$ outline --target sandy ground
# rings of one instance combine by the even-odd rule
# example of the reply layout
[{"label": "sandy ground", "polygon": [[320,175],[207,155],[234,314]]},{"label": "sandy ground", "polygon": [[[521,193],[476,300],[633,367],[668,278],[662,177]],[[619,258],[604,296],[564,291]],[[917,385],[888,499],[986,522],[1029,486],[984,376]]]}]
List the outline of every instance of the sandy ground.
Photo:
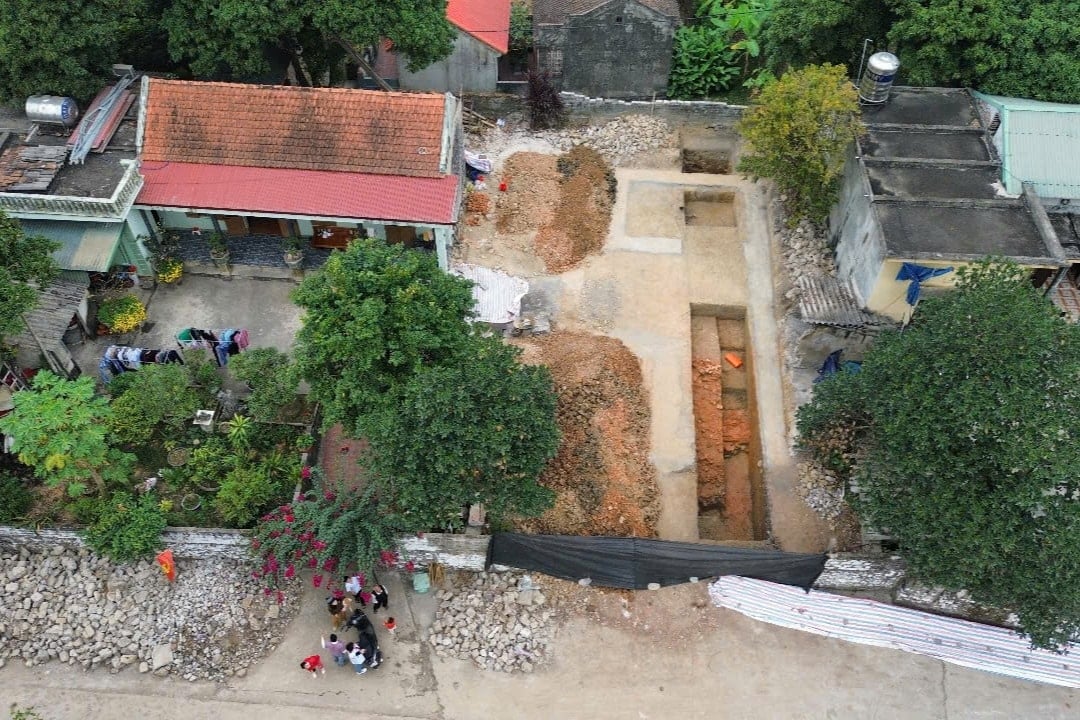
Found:
[{"label": "sandy ground", "polygon": [[129,670],[117,675],[46,666],[46,670],[9,666],[0,671],[0,702],[35,706],[47,720],[129,720],[133,718],[247,720],[251,718],[351,720],[474,720],[478,718],[571,719],[794,718],[956,719],[1074,718],[1080,705],[1080,692],[997,677],[897,651],[855,645],[761,624],[728,610],[694,606],[706,594],[703,584],[632,593],[590,590],[564,597],[569,618],[554,638],[554,660],[531,675],[485,673],[465,661],[436,659],[421,640],[434,611],[434,597],[406,591],[397,577],[389,577],[392,609],[401,628],[393,639],[381,636],[388,663],[364,676],[331,665],[326,676],[311,680],[297,665],[299,658],[315,650],[327,624],[321,593],[311,590],[281,645],[246,677],[220,685],[163,680]]}]

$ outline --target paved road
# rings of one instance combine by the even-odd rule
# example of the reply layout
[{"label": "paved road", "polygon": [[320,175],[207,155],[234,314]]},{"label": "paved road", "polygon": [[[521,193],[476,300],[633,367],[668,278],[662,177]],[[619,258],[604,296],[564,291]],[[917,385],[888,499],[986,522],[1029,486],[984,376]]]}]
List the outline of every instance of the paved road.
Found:
[{"label": "paved road", "polygon": [[362,678],[345,669],[331,668],[326,677],[311,681],[295,664],[299,652],[308,650],[326,623],[321,598],[312,591],[280,647],[246,677],[222,686],[159,679],[127,671],[116,676],[57,667],[42,671],[10,666],[0,671],[0,708],[12,702],[37,706],[47,720],[131,720],[135,718],[241,720],[256,718],[292,720],[418,720],[535,719],[644,720],[706,718],[920,719],[1063,719],[1080,717],[1080,691],[1012,680],[952,666],[903,652],[854,645],[758,623],[731,611],[708,608],[699,612],[686,606],[686,596],[655,594],[658,603],[675,602],[667,611],[707,613],[709,630],[680,641],[661,632],[611,627],[577,617],[557,637],[555,662],[530,676],[481,673],[466,662],[434,659],[419,638],[419,628],[431,618],[433,600],[407,595],[399,585],[390,593],[398,604],[399,638],[383,642],[390,662]]}]

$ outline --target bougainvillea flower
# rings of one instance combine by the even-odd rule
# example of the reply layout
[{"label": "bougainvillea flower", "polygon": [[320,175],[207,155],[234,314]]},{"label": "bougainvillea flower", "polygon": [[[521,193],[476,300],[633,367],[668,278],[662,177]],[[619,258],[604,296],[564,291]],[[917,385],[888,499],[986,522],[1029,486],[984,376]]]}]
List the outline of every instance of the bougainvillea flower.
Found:
[{"label": "bougainvillea flower", "polygon": [[415,568],[415,563],[411,560],[405,563],[405,570],[408,572],[413,572]]},{"label": "bougainvillea flower", "polygon": [[286,567],[284,574],[285,579],[291,579],[295,574],[295,566],[291,564]]},{"label": "bougainvillea flower", "polygon": [[283,592],[279,590],[276,593],[276,597],[278,604],[283,604],[284,602],[285,597]]},{"label": "bougainvillea flower", "polygon": [[320,574],[315,574],[312,578],[312,583],[315,588],[321,587],[324,577]]},{"label": "bougainvillea flower", "polygon": [[307,567],[312,569],[316,568],[318,564],[318,559],[314,556],[310,556],[307,562]]}]

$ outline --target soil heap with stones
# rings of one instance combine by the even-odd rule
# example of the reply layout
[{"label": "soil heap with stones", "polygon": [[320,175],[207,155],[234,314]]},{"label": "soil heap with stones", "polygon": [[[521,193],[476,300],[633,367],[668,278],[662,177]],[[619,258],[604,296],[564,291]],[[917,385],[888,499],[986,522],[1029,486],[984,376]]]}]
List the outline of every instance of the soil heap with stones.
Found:
[{"label": "soil heap with stones", "polygon": [[557,158],[533,153],[517,153],[507,160],[502,174],[508,184],[506,192],[500,193],[496,202],[496,229],[503,234],[526,233],[538,227],[534,240],[534,250],[549,273],[561,273],[575,266],[588,256],[600,251],[607,235],[616,188],[616,181],[612,169],[599,153],[585,146],[577,146]]},{"label": "soil heap with stones", "polygon": [[659,510],[655,472],[649,460],[650,415],[638,359],[617,339],[579,333],[557,332],[550,335],[519,340],[525,361],[549,366],[557,392],[557,419],[562,436],[558,452],[541,476],[540,483],[556,492],[555,506],[541,517],[522,521],[518,528],[527,532],[576,535],[599,535],[653,537]]}]

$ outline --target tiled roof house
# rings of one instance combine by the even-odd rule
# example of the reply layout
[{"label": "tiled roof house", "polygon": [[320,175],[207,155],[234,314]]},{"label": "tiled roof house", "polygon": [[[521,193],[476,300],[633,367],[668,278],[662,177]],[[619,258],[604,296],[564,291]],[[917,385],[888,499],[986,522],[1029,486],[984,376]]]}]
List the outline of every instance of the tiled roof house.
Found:
[{"label": "tiled roof house", "polygon": [[416,72],[408,72],[405,58],[393,57],[389,63],[386,48],[381,49],[376,69],[394,76],[401,88],[457,93],[495,91],[499,80],[500,58],[508,53],[511,0],[447,0],[447,19],[458,31],[451,55]]},{"label": "tiled roof house", "polygon": [[349,233],[361,227],[392,242],[423,238],[436,244],[443,263],[457,217],[461,182],[454,170],[461,164],[460,107],[452,95],[178,81],[144,77],[144,107],[140,117],[139,140],[143,186],[136,200],[136,210],[156,214],[151,222],[167,227],[204,229],[232,235],[298,235],[341,245]]}]

